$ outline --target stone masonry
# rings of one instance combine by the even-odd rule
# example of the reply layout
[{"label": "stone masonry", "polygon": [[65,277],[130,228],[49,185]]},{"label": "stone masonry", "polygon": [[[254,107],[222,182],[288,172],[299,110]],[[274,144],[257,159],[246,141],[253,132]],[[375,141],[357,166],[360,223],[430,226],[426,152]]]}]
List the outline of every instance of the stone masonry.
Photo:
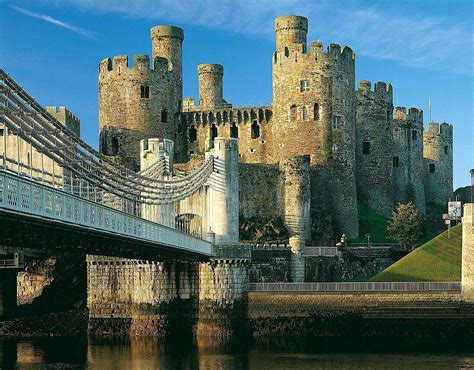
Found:
[{"label": "stone masonry", "polygon": [[474,204],[464,204],[464,211],[462,219],[462,274],[461,279],[463,300],[474,302]]},{"label": "stone masonry", "polygon": [[275,19],[276,48],[272,58],[272,106],[235,108],[224,99],[224,66],[217,64],[199,64],[197,68],[199,83],[199,102],[192,98],[182,99],[182,55],[183,29],[170,26],[158,26],[151,28],[153,58],[143,55],[135,56],[134,66],[129,68],[126,55],[103,60],[99,66],[99,115],[101,152],[135,169],[139,167],[139,143],[141,139],[156,138],[174,140],[175,160],[186,170],[185,161],[191,169],[199,159],[203,160],[205,152],[215,138],[237,138],[239,142],[240,216],[265,218],[282,217],[281,210],[268,208],[268,196],[263,196],[254,176],[256,172],[266,171],[269,175],[257,174],[265,183],[267,192],[275,195],[272,200],[280,204],[283,184],[278,167],[281,160],[309,154],[310,171],[309,180],[311,210],[328,210],[334,223],[336,233],[354,237],[358,236],[357,203],[363,203],[382,215],[389,216],[395,203],[413,201],[421,212],[426,213],[426,202],[443,204],[452,194],[452,127],[448,125],[434,126],[427,133],[423,133],[423,118],[421,109],[399,107],[393,113],[393,90],[391,84],[376,82],[372,91],[370,81],[361,81],[356,92],[355,84],[355,52],[349,47],[330,43],[325,51],[320,41],[307,43],[308,19],[300,16],[282,16]]}]

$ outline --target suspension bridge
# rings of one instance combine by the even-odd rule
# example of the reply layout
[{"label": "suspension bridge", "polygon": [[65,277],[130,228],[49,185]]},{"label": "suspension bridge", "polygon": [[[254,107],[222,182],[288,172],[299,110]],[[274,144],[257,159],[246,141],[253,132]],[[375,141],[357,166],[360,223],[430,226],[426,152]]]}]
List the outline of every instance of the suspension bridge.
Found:
[{"label": "suspension bridge", "polygon": [[[166,140],[152,139],[142,142],[142,170],[135,172],[102,155],[59,122],[4,71],[0,69],[0,217],[2,225],[0,235],[5,247],[78,251],[90,254],[159,260],[167,259],[206,260],[214,255],[213,242],[227,243],[238,242],[238,226],[235,215],[238,221],[238,188],[229,183],[229,144],[216,137],[215,148],[208,152],[202,165],[189,174],[173,174],[170,161],[173,143]],[[226,209],[229,197],[236,198],[231,203],[236,209]],[[198,225],[191,221],[199,218]]]}]

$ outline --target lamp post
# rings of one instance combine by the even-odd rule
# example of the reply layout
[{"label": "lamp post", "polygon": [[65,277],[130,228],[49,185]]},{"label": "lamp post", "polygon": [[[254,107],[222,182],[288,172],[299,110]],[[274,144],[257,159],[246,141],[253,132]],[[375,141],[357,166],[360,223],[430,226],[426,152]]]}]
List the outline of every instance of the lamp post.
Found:
[{"label": "lamp post", "polygon": [[370,241],[371,235],[368,233],[365,235],[367,239],[367,246],[370,247]]}]

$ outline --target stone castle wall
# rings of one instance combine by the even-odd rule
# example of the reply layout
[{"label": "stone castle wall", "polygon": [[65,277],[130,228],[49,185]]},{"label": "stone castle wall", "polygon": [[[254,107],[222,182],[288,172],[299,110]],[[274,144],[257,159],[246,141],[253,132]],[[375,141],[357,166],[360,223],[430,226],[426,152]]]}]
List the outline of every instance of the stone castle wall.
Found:
[{"label": "stone castle wall", "polygon": [[[357,93],[355,87],[355,53],[348,47],[330,43],[325,51],[320,41],[307,44],[308,19],[298,16],[284,16],[275,19],[276,48],[272,58],[272,106],[235,108],[224,99],[223,66],[218,64],[198,64],[199,104],[191,97],[182,101],[182,44],[185,34],[178,27],[158,26],[151,29],[153,67],[149,68],[146,56],[137,56],[134,68],[128,68],[125,56],[112,63],[109,58],[100,63],[99,82],[99,102],[102,152],[114,157],[133,168],[137,168],[138,141],[148,137],[169,138],[175,142],[175,158],[179,162],[202,157],[216,137],[239,138],[239,148],[240,176],[240,214],[247,217],[277,214],[267,202],[271,201],[279,207],[282,182],[268,179],[275,174],[273,168],[286,158],[310,155],[311,211],[330,209],[336,234],[358,235],[357,202],[363,203],[382,215],[389,216],[395,203],[413,201],[419,210],[425,214],[427,202],[444,202],[452,176],[452,151],[440,159],[435,152],[453,144],[442,135],[423,134],[422,111],[413,107],[408,111],[400,106],[393,114],[393,92],[390,84],[377,82],[372,92],[369,81],[361,81]],[[260,170],[270,171],[265,175],[255,175],[264,183],[258,186],[249,174]],[[149,84],[150,94],[148,98],[141,98],[141,87]],[[261,188],[268,185],[272,195],[262,195]],[[435,164],[436,172],[428,172],[431,164]],[[167,111],[166,123],[162,118],[163,109]],[[125,66],[117,71],[119,63]]]}]

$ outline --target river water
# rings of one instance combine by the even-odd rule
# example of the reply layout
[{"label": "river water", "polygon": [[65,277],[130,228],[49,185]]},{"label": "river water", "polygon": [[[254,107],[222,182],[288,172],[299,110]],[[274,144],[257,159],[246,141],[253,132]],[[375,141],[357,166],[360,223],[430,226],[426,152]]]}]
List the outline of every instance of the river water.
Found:
[{"label": "river water", "polygon": [[[402,343],[396,340],[354,338],[350,339],[307,339],[299,338],[264,340],[249,342],[237,339],[230,342],[213,339],[203,339],[181,338],[163,341],[151,338],[112,340],[101,340],[83,337],[70,338],[6,339],[0,339],[0,368],[5,369],[13,368],[24,369],[48,368],[129,369],[323,369],[327,368],[350,369],[441,369],[474,368],[474,351],[470,351],[467,346],[457,349],[442,341],[428,343],[414,341]],[[441,352],[448,347],[449,352]]]}]

